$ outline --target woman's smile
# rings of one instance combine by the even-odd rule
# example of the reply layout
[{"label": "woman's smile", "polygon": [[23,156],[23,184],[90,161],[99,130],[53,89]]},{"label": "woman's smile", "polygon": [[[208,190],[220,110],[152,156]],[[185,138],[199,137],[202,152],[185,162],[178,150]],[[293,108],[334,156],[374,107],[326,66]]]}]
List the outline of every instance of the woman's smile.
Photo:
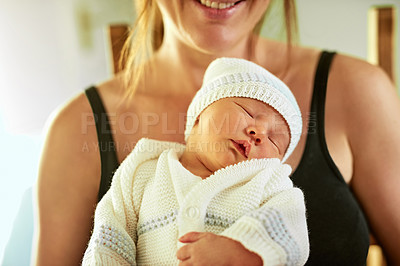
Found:
[{"label": "woman's smile", "polygon": [[226,9],[231,7],[235,5],[235,2],[228,3],[224,2],[217,2],[206,0],[201,0],[200,2],[201,4],[210,8],[217,9]]},{"label": "woman's smile", "polygon": [[230,2],[226,1],[222,2],[206,0],[196,0],[196,1],[203,12],[208,18],[213,19],[224,19],[228,18],[235,13],[235,11],[239,9],[245,1],[232,1]]}]

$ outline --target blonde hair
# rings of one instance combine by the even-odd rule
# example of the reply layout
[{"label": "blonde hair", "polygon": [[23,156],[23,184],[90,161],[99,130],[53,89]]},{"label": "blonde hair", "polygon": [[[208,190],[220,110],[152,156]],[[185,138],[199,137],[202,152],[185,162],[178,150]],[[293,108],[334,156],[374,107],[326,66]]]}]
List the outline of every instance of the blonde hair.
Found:
[{"label": "blonde hair", "polygon": [[[126,88],[128,88],[129,94],[133,95],[138,86],[139,82],[145,71],[145,65],[150,59],[154,52],[158,50],[162,43],[164,31],[162,17],[159,9],[154,0],[134,0],[137,17],[133,27],[123,47],[119,63],[120,69],[124,69]],[[290,52],[290,48],[294,40],[297,40],[298,31],[297,24],[297,16],[295,4],[295,0],[284,0],[284,22],[286,30],[286,38],[289,56]],[[265,13],[256,26],[254,32],[259,36],[262,25],[265,23]]]}]

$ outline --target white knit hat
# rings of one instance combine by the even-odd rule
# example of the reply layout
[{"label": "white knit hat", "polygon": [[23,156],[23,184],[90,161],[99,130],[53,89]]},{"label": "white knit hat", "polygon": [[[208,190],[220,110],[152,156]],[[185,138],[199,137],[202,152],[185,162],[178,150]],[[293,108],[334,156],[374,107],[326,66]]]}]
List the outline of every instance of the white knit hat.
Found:
[{"label": "white knit hat", "polygon": [[278,111],[286,121],[290,130],[290,142],[287,151],[283,157],[282,162],[286,160],[293,151],[299,141],[302,129],[302,122],[301,113],[294,96],[288,87],[278,78],[260,66],[247,60],[234,58],[220,58],[215,60],[208,66],[203,79],[203,85],[194,97],[188,109],[185,133],[185,140],[187,141],[189,135],[200,113],[207,107],[214,102],[223,98],[236,97],[241,97],[257,99],[269,105]]}]

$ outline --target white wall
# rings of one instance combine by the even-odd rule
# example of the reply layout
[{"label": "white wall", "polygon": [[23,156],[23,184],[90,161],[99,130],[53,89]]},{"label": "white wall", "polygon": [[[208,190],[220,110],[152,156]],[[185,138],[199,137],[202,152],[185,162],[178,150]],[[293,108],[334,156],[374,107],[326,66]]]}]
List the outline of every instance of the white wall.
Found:
[{"label": "white wall", "polygon": [[396,61],[395,69],[397,85],[400,81],[400,53],[399,49],[400,41],[400,0],[337,0],[333,1],[329,0],[297,0],[297,6],[299,21],[299,27],[301,44],[308,46],[317,47],[324,49],[328,49],[351,55],[367,60],[368,54],[368,11],[372,6],[387,5],[392,5],[396,7],[396,13],[397,17],[396,26]]},{"label": "white wall", "polygon": [[110,76],[107,51],[108,49],[104,31],[106,25],[113,23],[130,22],[132,10],[130,0],[78,0],[74,1],[28,0],[0,0],[0,106],[7,128],[17,133],[33,133],[40,132],[50,112],[67,99],[92,84],[104,80]]}]

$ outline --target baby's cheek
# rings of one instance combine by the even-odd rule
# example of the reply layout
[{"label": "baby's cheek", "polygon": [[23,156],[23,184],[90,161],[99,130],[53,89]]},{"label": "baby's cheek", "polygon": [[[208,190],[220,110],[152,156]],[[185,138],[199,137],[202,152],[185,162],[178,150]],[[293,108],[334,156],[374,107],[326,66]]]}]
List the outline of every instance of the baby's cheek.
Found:
[{"label": "baby's cheek", "polygon": [[279,152],[277,151],[275,147],[274,148],[271,144],[267,143],[267,145],[257,146],[259,147],[252,147],[257,149],[254,155],[254,158],[260,159],[265,158],[280,158]]},{"label": "baby's cheek", "polygon": [[231,118],[229,121],[229,133],[234,134],[235,134],[246,131],[244,130],[251,125],[251,122],[249,118],[242,114],[236,116]]},{"label": "baby's cheek", "polygon": [[236,153],[232,150],[228,148],[225,148],[218,151],[216,158],[221,166],[224,167],[235,164],[241,161],[243,161],[243,159],[238,157]]}]

